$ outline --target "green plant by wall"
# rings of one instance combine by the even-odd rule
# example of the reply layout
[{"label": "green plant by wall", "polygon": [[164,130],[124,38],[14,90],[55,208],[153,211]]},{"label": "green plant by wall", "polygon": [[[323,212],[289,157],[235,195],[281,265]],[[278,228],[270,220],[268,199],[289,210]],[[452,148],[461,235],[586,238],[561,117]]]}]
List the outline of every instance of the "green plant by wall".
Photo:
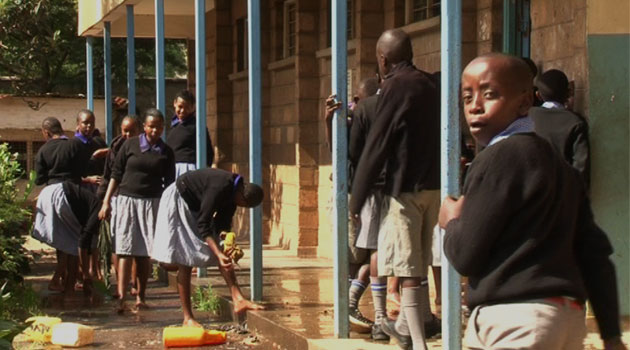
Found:
[{"label": "green plant by wall", "polygon": [[197,286],[193,294],[193,305],[197,311],[209,311],[215,314],[219,314],[221,308],[220,301],[218,295],[214,291],[210,283],[209,282],[207,287]]}]

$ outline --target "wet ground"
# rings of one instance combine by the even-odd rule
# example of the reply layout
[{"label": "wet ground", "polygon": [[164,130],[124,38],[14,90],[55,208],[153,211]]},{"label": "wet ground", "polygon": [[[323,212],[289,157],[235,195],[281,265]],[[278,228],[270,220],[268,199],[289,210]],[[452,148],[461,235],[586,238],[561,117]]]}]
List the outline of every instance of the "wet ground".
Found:
[{"label": "wet ground", "polygon": [[[154,279],[150,280],[147,295],[147,302],[152,309],[135,313],[129,312],[123,315],[117,315],[114,310],[114,303],[111,299],[100,297],[86,298],[80,293],[64,299],[61,294],[50,292],[46,289],[54,267],[54,259],[46,252],[33,266],[33,272],[26,278],[42,297],[43,314],[59,317],[65,322],[75,322],[94,327],[94,343],[90,346],[82,347],[82,349],[164,349],[162,342],[162,331],[164,327],[182,324],[182,315],[177,292]],[[198,349],[239,350],[265,349],[273,347],[264,339],[253,335],[244,328],[230,321],[228,316],[220,317],[207,312],[194,312],[197,319],[207,329],[228,329],[228,340],[226,344],[204,347]],[[60,346],[37,344],[23,341],[19,336],[14,342],[15,349],[61,349]]]}]

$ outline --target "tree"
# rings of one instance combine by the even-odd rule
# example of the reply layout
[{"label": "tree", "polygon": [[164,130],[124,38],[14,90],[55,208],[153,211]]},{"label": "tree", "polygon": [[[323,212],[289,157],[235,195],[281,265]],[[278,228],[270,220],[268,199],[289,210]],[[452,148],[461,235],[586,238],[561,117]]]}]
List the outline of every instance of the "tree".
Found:
[{"label": "tree", "polygon": [[[77,0],[0,0],[0,76],[11,77],[13,93],[24,95],[58,92],[61,86],[72,86],[79,93],[84,91],[85,81],[85,38],[77,36]],[[150,39],[136,39],[136,75],[141,78],[154,75],[154,41]],[[165,58],[167,74],[177,75],[186,73],[185,44],[181,41],[166,40]],[[112,39],[112,73],[114,82],[124,81],[126,77],[126,39]],[[95,40],[95,79],[102,79],[102,58],[102,40]]]}]

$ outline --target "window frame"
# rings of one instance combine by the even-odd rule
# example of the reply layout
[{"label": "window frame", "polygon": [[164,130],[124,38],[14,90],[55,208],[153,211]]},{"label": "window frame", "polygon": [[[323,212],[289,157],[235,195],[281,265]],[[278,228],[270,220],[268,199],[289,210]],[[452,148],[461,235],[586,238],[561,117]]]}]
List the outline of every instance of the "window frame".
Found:
[{"label": "window frame", "polygon": [[[405,0],[405,24],[409,24],[414,23],[425,21],[435,17],[440,17],[440,12],[441,0],[426,0],[426,7],[421,7],[419,11],[424,12],[424,18],[415,19],[415,15],[417,11],[415,5],[415,0]],[[437,7],[437,13],[435,12]]]},{"label": "window frame", "polygon": [[[283,4],[283,51],[283,58],[287,58],[295,55],[297,50],[297,6],[295,0],[286,0]],[[294,19],[292,22],[289,17],[291,10],[294,15]],[[293,47],[290,43],[293,37]],[[290,30],[293,29],[293,32]]]}]

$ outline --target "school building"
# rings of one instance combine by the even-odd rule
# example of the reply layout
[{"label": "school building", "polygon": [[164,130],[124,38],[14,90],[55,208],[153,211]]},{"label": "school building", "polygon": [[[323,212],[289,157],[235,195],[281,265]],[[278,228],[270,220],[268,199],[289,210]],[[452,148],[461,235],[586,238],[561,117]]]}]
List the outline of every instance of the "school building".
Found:
[{"label": "school building", "polygon": [[[575,110],[588,118],[591,129],[592,164],[592,184],[591,193],[596,220],[608,233],[614,245],[624,314],[630,311],[628,296],[630,269],[629,117],[630,1],[571,0],[563,1],[539,0],[462,0],[462,65],[481,54],[509,47],[510,51],[531,57],[541,71],[556,68],[563,70],[575,85]],[[331,93],[331,0],[261,0],[262,75],[263,175],[266,196],[263,208],[263,237],[266,244],[283,247],[300,256],[332,256],[331,203],[331,156],[326,145],[323,119],[325,98]],[[248,175],[248,119],[247,0],[206,0],[206,118],[215,149],[217,167]],[[440,70],[440,0],[348,0],[348,90],[353,91],[361,80],[375,75],[376,65],[375,44],[382,31],[393,28],[403,28],[413,38],[414,64],[421,69],[431,72]],[[125,37],[130,5],[133,9],[135,37],[155,37],[155,0],[79,0],[79,34],[83,36],[102,37],[105,23],[110,23],[112,37]],[[164,6],[166,38],[185,38],[189,40],[189,87],[194,89],[194,8],[192,0],[165,0]],[[245,239],[249,223],[246,211],[241,211],[235,224]],[[166,96],[166,103],[170,105],[173,96]]]}]

